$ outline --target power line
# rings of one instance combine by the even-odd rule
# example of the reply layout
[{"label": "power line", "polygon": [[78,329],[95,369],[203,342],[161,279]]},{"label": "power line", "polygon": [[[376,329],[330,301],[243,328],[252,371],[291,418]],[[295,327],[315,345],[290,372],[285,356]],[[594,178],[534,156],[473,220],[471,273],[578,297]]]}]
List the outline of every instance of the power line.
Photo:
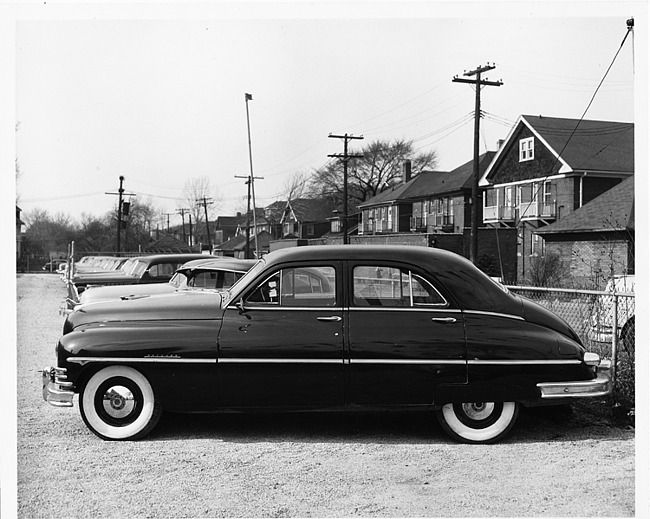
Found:
[{"label": "power line", "polygon": [[[523,213],[520,213],[520,220],[514,225],[518,225],[521,220],[521,214],[526,214],[527,211],[537,197],[544,184],[553,171],[573,137],[577,132],[579,126],[582,122],[593,102],[600,88],[616,60],[629,34],[633,31],[634,23],[634,19],[632,18],[626,21],[627,27],[627,31],[619,47],[605,73],[599,83],[582,115],[569,135],[551,167],[548,174],[542,178],[537,188],[534,193],[531,193],[531,198]],[[598,151],[598,153],[602,152],[602,149]]]}]

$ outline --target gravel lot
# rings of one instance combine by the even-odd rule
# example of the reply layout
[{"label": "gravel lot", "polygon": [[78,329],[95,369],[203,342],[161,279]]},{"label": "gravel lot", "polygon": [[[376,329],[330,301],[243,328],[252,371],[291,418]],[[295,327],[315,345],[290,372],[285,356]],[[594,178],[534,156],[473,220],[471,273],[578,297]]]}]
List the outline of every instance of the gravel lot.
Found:
[{"label": "gravel lot", "polygon": [[512,435],[503,443],[490,446],[471,446],[452,443],[429,413],[361,415],[331,414],[273,415],[165,415],[150,437],[138,442],[103,442],[86,429],[75,402],[75,408],[55,409],[42,401],[39,369],[54,362],[53,349],[64,321],[57,311],[66,291],[56,275],[26,274],[17,277],[18,379],[17,453],[18,515],[23,518],[86,517],[354,517],[615,516],[634,516],[634,430],[614,427],[587,407],[523,410]]}]

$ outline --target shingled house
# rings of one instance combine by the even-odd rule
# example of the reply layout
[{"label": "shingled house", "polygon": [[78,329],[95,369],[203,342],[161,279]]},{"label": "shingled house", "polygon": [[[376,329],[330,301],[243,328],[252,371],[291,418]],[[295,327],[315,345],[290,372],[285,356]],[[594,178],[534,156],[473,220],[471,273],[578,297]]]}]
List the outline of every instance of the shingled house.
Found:
[{"label": "shingled house", "polygon": [[484,188],[483,223],[495,227],[512,227],[517,229],[518,238],[517,261],[518,277],[525,278],[532,257],[543,254],[542,228],[560,221],[634,174],[634,125],[630,123],[568,119],[550,117],[521,115],[482,177],[479,185]]},{"label": "shingled house", "polygon": [[573,278],[578,284],[592,288],[602,288],[608,279],[615,275],[634,274],[635,268],[634,177],[630,177],[611,189],[555,223],[539,229],[536,234],[542,237],[545,251],[559,254],[568,265]]}]

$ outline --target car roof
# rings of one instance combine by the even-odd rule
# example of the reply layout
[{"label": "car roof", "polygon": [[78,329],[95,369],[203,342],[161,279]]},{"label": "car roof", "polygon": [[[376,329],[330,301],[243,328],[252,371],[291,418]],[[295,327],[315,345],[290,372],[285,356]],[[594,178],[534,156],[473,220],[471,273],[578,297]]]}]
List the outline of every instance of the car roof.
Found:
[{"label": "car roof", "polygon": [[197,269],[224,270],[229,270],[245,272],[251,268],[258,260],[247,259],[225,258],[213,258],[209,260],[195,260],[185,263],[177,271],[189,271]]},{"label": "car roof", "polygon": [[454,253],[440,249],[419,246],[397,245],[315,245],[281,249],[267,254],[264,258],[267,263],[271,264],[295,261],[340,260],[373,260],[396,261],[419,265],[435,263],[437,269],[458,268],[468,264],[473,265],[466,259]]}]

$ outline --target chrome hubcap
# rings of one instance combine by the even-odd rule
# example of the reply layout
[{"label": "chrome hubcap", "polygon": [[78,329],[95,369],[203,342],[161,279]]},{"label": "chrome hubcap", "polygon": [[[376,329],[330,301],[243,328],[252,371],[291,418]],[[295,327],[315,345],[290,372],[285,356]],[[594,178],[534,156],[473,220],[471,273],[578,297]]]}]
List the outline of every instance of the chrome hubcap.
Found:
[{"label": "chrome hubcap", "polygon": [[489,417],[492,413],[494,409],[494,403],[490,402],[479,402],[475,403],[465,403],[462,405],[464,414],[472,420],[480,421],[485,419]]},{"label": "chrome hubcap", "polygon": [[133,393],[126,387],[118,385],[110,387],[103,395],[103,407],[107,414],[113,418],[118,419],[124,418],[130,414],[135,407],[136,402]]}]

